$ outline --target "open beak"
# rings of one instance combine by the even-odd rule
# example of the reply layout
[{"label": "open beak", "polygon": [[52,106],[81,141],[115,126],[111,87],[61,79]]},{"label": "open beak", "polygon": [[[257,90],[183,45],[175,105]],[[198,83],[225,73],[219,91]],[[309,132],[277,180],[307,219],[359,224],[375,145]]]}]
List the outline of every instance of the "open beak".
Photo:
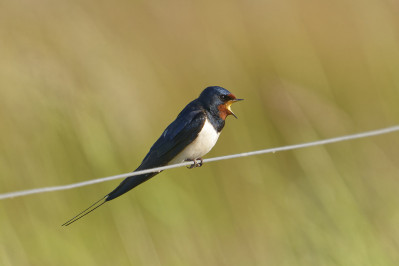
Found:
[{"label": "open beak", "polygon": [[245,99],[235,99],[231,100],[226,103],[226,107],[230,114],[234,116],[237,120],[238,117],[233,113],[231,109],[231,105],[236,102],[244,100]]}]

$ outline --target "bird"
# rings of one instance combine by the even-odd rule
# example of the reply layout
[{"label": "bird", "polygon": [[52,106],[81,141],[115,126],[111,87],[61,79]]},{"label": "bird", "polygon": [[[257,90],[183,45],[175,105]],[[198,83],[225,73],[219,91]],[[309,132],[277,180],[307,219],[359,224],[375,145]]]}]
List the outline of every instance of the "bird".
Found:
[{"label": "bird", "polygon": [[[215,145],[224,126],[226,118],[230,115],[237,117],[231,109],[231,105],[236,102],[243,100],[238,98],[226,89],[219,86],[209,86],[200,93],[199,97],[187,104],[177,117],[164,131],[158,139],[152,146],[137,169],[132,172],[190,161],[194,163],[189,168],[201,167],[203,163],[202,157],[208,153]],[[116,188],[86,209],[61,225],[67,226],[75,222],[93,211],[104,204],[122,195],[161,172],[161,171],[149,173],[126,177]]]}]

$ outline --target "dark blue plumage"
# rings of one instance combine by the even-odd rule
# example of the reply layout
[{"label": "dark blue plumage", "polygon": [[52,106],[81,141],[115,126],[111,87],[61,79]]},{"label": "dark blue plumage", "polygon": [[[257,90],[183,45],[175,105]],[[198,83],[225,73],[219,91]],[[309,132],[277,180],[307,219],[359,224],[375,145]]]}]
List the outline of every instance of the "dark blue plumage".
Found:
[{"label": "dark blue plumage", "polygon": [[[175,121],[170,124],[160,137],[153,145],[148,153],[143,160],[139,167],[135,171],[143,170],[166,165],[189,144],[196,138],[204,123],[206,115],[203,111],[194,109],[196,106],[196,102],[191,102],[180,114]],[[118,187],[108,194],[106,201],[111,200],[125,193],[145,181],[158,174],[160,172],[153,172],[155,173],[150,173],[126,178]]]},{"label": "dark blue plumage", "polygon": [[[230,109],[230,105],[239,100],[227,90],[218,86],[213,86],[205,89],[198,98],[189,103],[179,114],[175,120],[168,126],[159,138],[153,145],[136,171],[163,166],[173,162],[177,159],[184,161],[194,161],[198,159],[202,161],[201,157],[207,153],[212,148],[225,124],[225,118],[230,114],[235,116]],[[106,202],[116,198],[158,174],[160,172],[151,173],[128,177],[120,183],[120,185],[100,200],[87,209],[62,225],[66,226],[72,223],[86,215]]]}]

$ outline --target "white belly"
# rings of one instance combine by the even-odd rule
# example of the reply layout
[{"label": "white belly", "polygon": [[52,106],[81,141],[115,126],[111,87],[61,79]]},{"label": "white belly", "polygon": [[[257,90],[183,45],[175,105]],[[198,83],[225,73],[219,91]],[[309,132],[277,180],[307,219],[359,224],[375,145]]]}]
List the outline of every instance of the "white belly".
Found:
[{"label": "white belly", "polygon": [[206,120],[204,125],[197,138],[191,143],[168,164],[180,163],[189,160],[193,160],[203,156],[209,152],[213,147],[216,143],[220,134],[214,128],[210,122]]}]

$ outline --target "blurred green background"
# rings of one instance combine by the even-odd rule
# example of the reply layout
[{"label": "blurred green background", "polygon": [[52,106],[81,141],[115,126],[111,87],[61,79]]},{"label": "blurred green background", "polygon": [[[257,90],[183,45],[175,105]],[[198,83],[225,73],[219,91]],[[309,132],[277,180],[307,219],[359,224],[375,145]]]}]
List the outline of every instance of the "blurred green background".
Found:
[{"label": "blurred green background", "polygon": [[[136,168],[152,144],[183,107],[209,85],[223,86],[245,101],[232,106],[239,119],[229,118],[219,141],[208,157],[301,143],[389,126],[399,123],[399,2],[392,0],[319,1],[313,0],[223,1],[75,1],[3,1],[0,5],[0,193],[49,186],[68,184],[131,171]],[[67,228],[60,225],[119,184],[118,180],[71,190],[46,193],[0,201],[0,265],[363,265],[399,265],[399,150],[398,133],[388,135],[260,156],[210,163],[192,171],[182,168],[167,171]]]}]

